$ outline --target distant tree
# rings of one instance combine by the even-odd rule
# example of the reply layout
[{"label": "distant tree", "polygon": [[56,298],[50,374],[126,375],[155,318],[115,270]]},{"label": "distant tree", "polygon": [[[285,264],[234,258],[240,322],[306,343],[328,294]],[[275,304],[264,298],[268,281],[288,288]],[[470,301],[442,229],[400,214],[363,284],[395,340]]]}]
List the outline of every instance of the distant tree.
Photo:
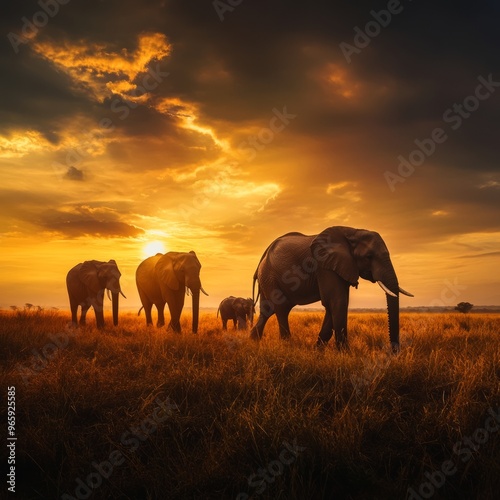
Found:
[{"label": "distant tree", "polygon": [[33,307],[33,304],[29,303],[25,303],[25,308],[29,310]]},{"label": "distant tree", "polygon": [[45,309],[41,306],[39,305],[35,306],[37,307],[37,311],[40,312],[44,310]]},{"label": "distant tree", "polygon": [[457,310],[463,313],[467,313],[473,308],[473,304],[472,304],[468,302],[461,302],[456,305],[455,310]]},{"label": "distant tree", "polygon": [[10,308],[11,309],[14,311],[15,311],[19,308],[15,305],[11,305]]}]

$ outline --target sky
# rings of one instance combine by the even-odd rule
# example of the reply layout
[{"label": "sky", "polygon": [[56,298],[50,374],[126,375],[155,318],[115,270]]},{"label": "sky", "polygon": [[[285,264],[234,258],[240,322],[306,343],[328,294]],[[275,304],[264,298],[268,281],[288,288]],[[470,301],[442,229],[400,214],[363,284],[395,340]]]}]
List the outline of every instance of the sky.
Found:
[{"label": "sky", "polygon": [[[69,268],[85,260],[117,260],[127,307],[140,306],[134,275],[139,262],[158,251],[195,251],[202,264],[201,281],[209,297],[201,296],[201,307],[213,307],[228,295],[251,296],[252,277],[264,249],[275,238],[292,230],[312,235],[337,224],[376,231],[386,240],[401,286],[416,296],[401,298],[401,306],[454,305],[463,300],[478,305],[500,305],[500,170],[498,162],[500,115],[499,4],[492,0],[475,2],[345,1],[293,2],[253,0],[153,0],[140,2],[127,0],[12,1],[0,18],[0,308],[32,303],[46,307],[69,307],[64,279]],[[385,296],[377,286],[363,280],[351,294],[351,307],[385,307]]]}]

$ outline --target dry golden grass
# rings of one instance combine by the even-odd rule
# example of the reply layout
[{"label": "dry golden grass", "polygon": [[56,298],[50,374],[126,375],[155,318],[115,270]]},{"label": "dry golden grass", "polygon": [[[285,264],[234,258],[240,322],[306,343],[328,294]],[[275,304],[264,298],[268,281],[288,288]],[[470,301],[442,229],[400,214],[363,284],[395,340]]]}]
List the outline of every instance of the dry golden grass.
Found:
[{"label": "dry golden grass", "polygon": [[[432,484],[434,498],[495,498],[500,485],[500,432],[490,431],[485,442],[475,446],[466,460],[465,452],[458,455],[465,438],[484,426],[489,410],[500,412],[500,357],[499,316],[483,314],[401,314],[402,352],[396,356],[389,354],[386,314],[352,314],[349,319],[351,352],[338,353],[331,344],[323,354],[313,348],[323,315],[315,313],[291,313],[292,340],[280,341],[275,319],[270,319],[262,342],[253,343],[245,332],[223,331],[214,313],[201,314],[199,335],[190,334],[190,318],[184,313],[182,321],[183,335],[145,326],[145,319],[131,314],[121,315],[119,327],[97,331],[92,313],[88,316],[90,325],[80,330],[67,330],[68,313],[22,312],[1,312],[0,341],[2,387],[17,386],[17,487],[19,498],[84,498],[86,489],[77,490],[77,477],[85,482],[94,469],[118,449],[124,459],[92,492],[92,498],[205,499],[238,498],[307,499],[336,498],[406,498],[409,487],[417,491],[444,462],[452,459],[457,469],[438,487]],[[167,418],[151,427],[157,398],[173,403]],[[122,436],[139,435],[137,450]],[[285,442],[297,452],[283,454]],[[54,348],[54,334],[62,348]],[[143,434],[135,430],[143,424]]]}]

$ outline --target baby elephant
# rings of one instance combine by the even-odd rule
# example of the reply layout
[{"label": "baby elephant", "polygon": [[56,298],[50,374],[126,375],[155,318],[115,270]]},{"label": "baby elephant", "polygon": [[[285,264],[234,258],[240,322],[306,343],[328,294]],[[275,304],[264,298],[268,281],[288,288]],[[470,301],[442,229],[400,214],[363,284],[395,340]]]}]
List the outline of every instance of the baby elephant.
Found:
[{"label": "baby elephant", "polygon": [[223,330],[227,330],[227,320],[233,320],[234,328],[240,330],[245,330],[247,327],[247,318],[250,322],[250,325],[253,326],[253,318],[255,311],[253,300],[250,298],[244,299],[246,298],[230,296],[224,299],[220,304],[217,313],[217,318],[220,312]]}]

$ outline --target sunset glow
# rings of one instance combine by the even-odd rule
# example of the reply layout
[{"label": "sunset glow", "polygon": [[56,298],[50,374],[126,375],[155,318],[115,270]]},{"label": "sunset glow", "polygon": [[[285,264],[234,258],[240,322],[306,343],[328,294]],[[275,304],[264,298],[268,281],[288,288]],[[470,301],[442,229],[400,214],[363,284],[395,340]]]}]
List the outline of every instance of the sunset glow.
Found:
[{"label": "sunset glow", "polygon": [[156,255],[158,253],[164,253],[166,252],[164,243],[160,241],[151,241],[144,246],[142,254],[144,258],[148,258],[148,257]]},{"label": "sunset glow", "polygon": [[[89,11],[70,1],[45,25],[16,44],[5,35],[0,129],[1,205],[0,307],[30,303],[68,308],[64,275],[75,264],[91,259],[118,261],[129,307],[140,305],[133,274],[141,260],[158,252],[194,250],[202,264],[201,279],[210,296],[202,296],[202,306],[215,306],[227,295],[251,296],[252,277],[263,251],[275,237],[293,230],[313,235],[332,225],[343,225],[379,231],[387,244],[402,287],[414,293],[415,299],[402,298],[402,306],[426,306],[440,300],[448,283],[459,283],[462,287],[447,307],[460,299],[484,305],[500,304],[500,278],[490,271],[500,265],[498,138],[496,126],[500,101],[494,82],[500,78],[489,41],[465,36],[454,43],[417,42],[440,15],[453,18],[439,25],[437,38],[448,41],[453,19],[466,13],[437,11],[430,21],[415,2],[348,61],[339,44],[353,43],[354,27],[366,24],[371,11],[346,5],[343,12],[322,7],[309,18],[290,6],[286,24],[278,7],[242,3],[221,22],[210,2],[205,2],[198,16],[187,3],[151,1],[143,9],[127,1],[119,6],[97,1]],[[351,295],[352,307],[385,307],[383,293],[364,280]],[[8,33],[21,33],[23,17],[31,18],[19,4],[16,15],[5,21]],[[473,96],[483,80],[482,99]]]}]

